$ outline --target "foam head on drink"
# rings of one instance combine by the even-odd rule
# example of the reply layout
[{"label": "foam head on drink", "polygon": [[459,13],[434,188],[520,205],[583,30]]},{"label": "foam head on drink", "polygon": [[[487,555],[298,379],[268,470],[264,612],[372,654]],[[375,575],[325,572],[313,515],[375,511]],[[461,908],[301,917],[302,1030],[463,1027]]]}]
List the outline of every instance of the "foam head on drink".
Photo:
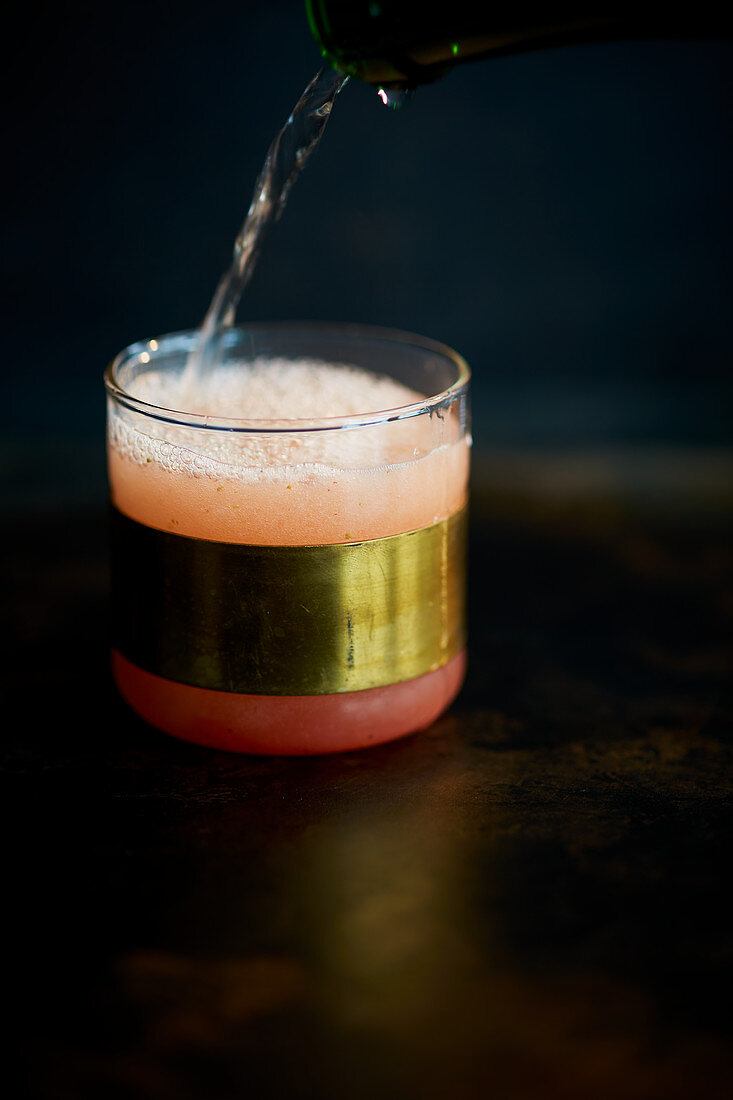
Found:
[{"label": "foam head on drink", "polygon": [[[354,429],[265,432],[209,431],[125,416],[111,405],[108,429],[110,490],[114,509],[140,525],[192,539],[260,547],[313,546],[360,543],[426,528],[459,513],[465,506],[469,464],[469,438],[447,421],[437,442],[434,418],[425,414]],[[440,666],[414,678],[356,691],[335,691],[325,694],[278,694],[220,691],[163,677],[113,650],[113,670],[119,689],[130,705],[154,726],[187,740],[228,750],[265,753],[311,753],[340,751],[376,744],[428,726],[455,698],[465,674],[465,654],[461,650]],[[271,360],[218,367],[196,383],[152,369],[127,386],[131,396],[158,409],[182,409],[200,416],[255,422],[342,418],[401,408],[425,401],[425,397],[395,381],[358,368],[320,361]]]}]

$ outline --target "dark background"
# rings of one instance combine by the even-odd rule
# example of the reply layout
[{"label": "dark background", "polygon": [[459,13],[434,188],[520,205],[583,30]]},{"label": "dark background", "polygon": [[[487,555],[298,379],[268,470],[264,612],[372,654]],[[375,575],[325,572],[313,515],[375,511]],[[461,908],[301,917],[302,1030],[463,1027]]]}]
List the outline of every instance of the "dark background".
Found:
[{"label": "dark background", "polygon": [[[457,704],[426,734],[347,756],[284,759],[217,753],[158,735],[127,708],[112,686],[108,663],[103,367],[127,343],[199,324],[224,267],[268,146],[320,62],[300,3],[211,3],[6,6],[4,302],[2,569],[3,788],[4,990],[11,1017],[6,1053],[21,1056],[28,1100],[228,1100],[250,1095],[296,1099],[547,1100],[728,1100],[731,1090],[730,783],[733,582],[730,461],[731,45],[708,43],[626,43],[507,58],[458,69],[394,114],[366,86],[349,85],[258,266],[239,319],[332,319],[408,328],[456,346],[473,365],[476,460],[469,553],[469,674]],[[504,476],[552,470],[594,482],[582,504],[540,486],[525,502],[493,491]],[[650,490],[613,505],[605,491],[615,470],[636,492],[642,471]]]},{"label": "dark background", "polygon": [[[459,67],[396,113],[383,107],[372,88],[352,81],[341,94],[325,135],[268,243],[238,315],[240,321],[300,318],[372,323],[416,331],[452,345],[465,355],[473,369],[475,451],[594,451],[608,447],[721,448],[731,439],[731,45],[722,41],[608,44],[528,54]],[[198,325],[223,271],[268,146],[321,61],[300,0],[212,3],[15,6],[5,144],[11,189],[4,248],[5,426],[2,458],[7,502],[14,506],[98,502],[105,493],[103,368],[128,342]]]}]

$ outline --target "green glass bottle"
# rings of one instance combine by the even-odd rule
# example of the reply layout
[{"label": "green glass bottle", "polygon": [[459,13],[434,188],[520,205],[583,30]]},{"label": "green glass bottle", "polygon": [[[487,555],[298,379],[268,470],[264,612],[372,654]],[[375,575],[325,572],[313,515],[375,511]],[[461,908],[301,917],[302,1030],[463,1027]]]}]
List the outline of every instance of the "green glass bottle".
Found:
[{"label": "green glass bottle", "polygon": [[305,0],[310,27],[324,58],[336,68],[366,82],[386,87],[407,88],[437,80],[457,64],[502,55],[559,46],[594,42],[640,39],[730,38],[731,17],[722,3],[698,2],[694,8],[619,2],[598,14],[585,5],[569,3],[548,4],[519,1],[510,5],[489,4],[476,0],[451,0],[417,3],[404,0]]}]

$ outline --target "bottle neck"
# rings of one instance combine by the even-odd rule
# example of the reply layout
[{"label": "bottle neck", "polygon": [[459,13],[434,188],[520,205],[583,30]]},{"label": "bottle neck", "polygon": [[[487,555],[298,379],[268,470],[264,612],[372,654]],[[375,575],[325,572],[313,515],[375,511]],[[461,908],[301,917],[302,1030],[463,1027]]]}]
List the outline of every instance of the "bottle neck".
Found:
[{"label": "bottle neck", "polygon": [[492,57],[571,45],[627,40],[730,38],[731,18],[722,8],[701,0],[693,13],[688,8],[680,14],[666,9],[647,10],[644,4],[617,3],[612,14],[591,15],[583,4],[554,4],[550,14],[546,5],[532,2],[514,4],[505,13],[497,6],[454,0],[418,4],[397,0],[305,0],[311,29],[324,57],[336,68],[371,84],[389,87],[408,87],[435,81],[456,65]]}]

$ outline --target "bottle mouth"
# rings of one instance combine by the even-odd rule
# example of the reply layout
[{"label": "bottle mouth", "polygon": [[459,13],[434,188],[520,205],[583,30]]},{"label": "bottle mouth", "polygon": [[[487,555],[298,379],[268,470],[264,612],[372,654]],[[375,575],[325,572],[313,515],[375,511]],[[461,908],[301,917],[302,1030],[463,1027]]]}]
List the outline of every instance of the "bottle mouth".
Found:
[{"label": "bottle mouth", "polygon": [[[309,359],[355,366],[390,376],[389,370],[379,371],[381,360],[413,361],[410,387],[422,394],[431,378],[440,384],[418,402],[351,415],[301,418],[248,418],[211,415],[157,405],[134,395],[128,387],[140,373],[162,367],[180,377],[199,337],[199,330],[188,330],[138,342],[122,350],[106,368],[103,381],[108,395],[115,405],[152,420],[179,427],[243,433],[269,433],[318,432],[365,427],[427,415],[439,415],[467,391],[471,372],[464,358],[446,345],[411,333],[369,326],[321,323],[281,322],[273,325],[259,324],[232,327],[222,338],[221,349],[226,358],[225,367],[255,359]],[[422,367],[422,384],[415,384]]]},{"label": "bottle mouth", "polygon": [[407,46],[401,20],[387,20],[380,4],[327,3],[323,0],[306,0],[306,11],[311,32],[324,59],[335,68],[355,78],[390,92],[412,92],[417,86],[438,81],[450,71],[453,65],[445,60],[453,54],[451,42],[442,43],[439,48],[412,43]]}]

